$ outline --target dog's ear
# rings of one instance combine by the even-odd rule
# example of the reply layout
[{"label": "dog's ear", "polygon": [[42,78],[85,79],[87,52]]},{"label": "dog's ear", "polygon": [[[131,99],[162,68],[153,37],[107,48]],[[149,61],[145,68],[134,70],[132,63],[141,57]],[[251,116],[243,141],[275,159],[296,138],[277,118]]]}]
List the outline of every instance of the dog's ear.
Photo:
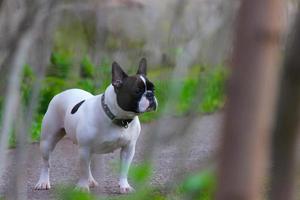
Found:
[{"label": "dog's ear", "polygon": [[112,64],[112,85],[117,88],[118,88],[122,85],[123,81],[127,76],[128,78],[128,76],[122,69],[118,63],[114,61]]},{"label": "dog's ear", "polygon": [[142,58],[139,63],[139,67],[137,73],[137,74],[146,76],[147,74],[147,62],[146,58]]}]

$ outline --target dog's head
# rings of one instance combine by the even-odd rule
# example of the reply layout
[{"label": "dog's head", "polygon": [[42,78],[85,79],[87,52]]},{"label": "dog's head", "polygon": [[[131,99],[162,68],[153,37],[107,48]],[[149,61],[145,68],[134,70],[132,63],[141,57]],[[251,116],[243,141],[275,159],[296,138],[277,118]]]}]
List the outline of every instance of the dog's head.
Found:
[{"label": "dog's head", "polygon": [[112,84],[114,88],[116,95],[118,104],[123,110],[131,112],[138,113],[137,114],[146,112],[156,110],[158,105],[154,90],[155,90],[154,85],[151,81],[148,80],[147,75],[147,62],[145,58],[142,58],[140,61],[137,73],[133,76],[129,76],[125,73],[117,62],[113,62],[112,67]]}]

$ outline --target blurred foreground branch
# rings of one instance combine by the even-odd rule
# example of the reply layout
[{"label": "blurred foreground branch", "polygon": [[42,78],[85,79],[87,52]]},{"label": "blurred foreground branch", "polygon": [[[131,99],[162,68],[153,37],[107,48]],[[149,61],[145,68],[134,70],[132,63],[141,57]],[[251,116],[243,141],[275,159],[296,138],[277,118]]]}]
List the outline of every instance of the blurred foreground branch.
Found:
[{"label": "blurred foreground branch", "polygon": [[[26,191],[25,182],[26,184],[25,173],[23,168],[27,155],[25,146],[27,137],[27,131],[32,121],[32,113],[37,100],[36,101],[38,95],[39,87],[35,87],[33,94],[34,102],[27,111],[26,119],[22,112],[25,109],[21,107],[20,96],[20,86],[22,69],[28,58],[30,48],[31,48],[39,32],[46,29],[40,29],[43,24],[42,22],[48,22],[47,19],[48,14],[53,6],[55,1],[43,2],[45,1],[40,1],[39,3],[33,2],[25,8],[24,18],[14,34],[17,39],[13,41],[12,47],[6,46],[7,49],[0,49],[3,51],[7,51],[7,53],[0,69],[2,73],[1,80],[3,84],[8,80],[8,84],[5,84],[6,88],[3,120],[2,121],[0,144],[0,160],[2,161],[0,165],[0,175],[1,177],[5,166],[6,156],[6,151],[8,144],[8,139],[12,124],[14,123],[17,132],[16,134],[18,138],[17,158],[20,165],[17,165],[16,169],[15,186],[13,195],[15,199],[27,199],[24,195]],[[42,68],[46,66],[45,60],[48,61],[46,54],[48,53],[41,53],[40,62]],[[44,70],[41,69],[39,73],[42,76]],[[40,78],[37,84],[40,85],[41,78]],[[43,46],[45,48],[44,42],[41,42]],[[4,90],[5,87],[1,88]],[[30,9],[29,7],[34,7]]]},{"label": "blurred foreground branch", "polygon": [[299,120],[300,102],[300,59],[299,55],[300,49],[300,11],[298,7],[298,11],[291,40],[289,42],[284,62],[284,66],[282,74],[276,119],[275,121],[275,125],[273,134],[272,159],[271,184],[270,199],[279,200],[294,199],[295,195],[294,189],[295,185],[294,182],[295,170],[295,166],[297,134]]},{"label": "blurred foreground branch", "polygon": [[250,199],[254,200],[263,199],[263,186],[266,169],[266,163],[270,138],[271,120],[274,102],[278,72],[278,57],[280,41],[282,33],[282,22],[283,6],[280,0],[271,1],[267,0],[260,0],[248,1],[244,0],[241,5],[238,16],[233,55],[233,71],[230,80],[228,94],[229,96],[224,123],[223,143],[220,150],[221,159],[219,165],[219,173],[218,182],[217,199]]}]

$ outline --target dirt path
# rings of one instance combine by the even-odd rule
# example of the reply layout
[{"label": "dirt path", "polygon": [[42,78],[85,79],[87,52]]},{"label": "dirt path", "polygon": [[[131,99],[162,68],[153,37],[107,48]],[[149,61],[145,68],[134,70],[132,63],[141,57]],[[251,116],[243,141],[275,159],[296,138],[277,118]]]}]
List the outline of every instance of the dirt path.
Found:
[{"label": "dirt path", "polygon": [[[185,135],[182,132],[178,132],[183,125],[183,119],[176,118],[170,119],[166,119],[143,125],[142,132],[138,142],[134,163],[140,162],[145,157],[145,149],[151,138],[151,132],[155,131],[159,124],[163,124],[162,129],[157,136],[157,142],[151,145],[153,147],[153,160],[154,164],[153,175],[151,182],[154,186],[165,186],[171,179],[179,168],[173,166],[181,166],[180,171],[189,171],[197,169],[206,164],[216,150],[216,146],[218,142],[222,115],[219,113],[196,118],[194,122],[187,127],[190,133]],[[38,144],[33,144],[29,146],[29,158],[27,164],[27,193],[28,199],[55,199],[54,189],[60,184],[75,184],[78,177],[77,152],[77,146],[67,139],[63,139],[58,144],[52,155],[51,164],[51,174],[50,176],[52,189],[48,191],[34,191],[33,188],[38,178],[41,162]],[[116,152],[104,155],[96,155],[93,160],[94,176],[99,183],[99,187],[92,189],[92,193],[102,195],[114,195],[118,193],[117,180],[117,172],[116,168],[119,158],[119,151],[114,151]],[[0,180],[0,195],[8,197],[15,192],[14,189],[13,177],[16,165],[15,159],[16,151],[13,149],[8,151],[8,166],[4,176]]]}]

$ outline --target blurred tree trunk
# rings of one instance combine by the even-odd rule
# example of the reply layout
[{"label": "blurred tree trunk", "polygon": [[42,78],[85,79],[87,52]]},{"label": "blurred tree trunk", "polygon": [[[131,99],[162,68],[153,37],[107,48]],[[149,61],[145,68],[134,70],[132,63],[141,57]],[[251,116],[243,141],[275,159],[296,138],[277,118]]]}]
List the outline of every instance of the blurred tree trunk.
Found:
[{"label": "blurred tree trunk", "polygon": [[283,6],[281,0],[255,0],[251,1],[243,0],[238,15],[232,63],[232,72],[229,83],[228,96],[224,125],[223,141],[220,151],[220,156],[218,184],[216,199],[247,199],[256,200],[263,199],[264,180],[266,173],[266,168],[270,138],[272,112],[274,108],[279,64],[279,48],[282,31]]},{"label": "blurred tree trunk", "polygon": [[[6,84],[8,81],[8,76],[7,75],[12,73],[12,68],[11,63],[14,59],[15,54],[18,53],[19,46],[21,42],[28,32],[30,32],[34,23],[31,23],[36,20],[36,16],[38,12],[38,5],[37,1],[32,1],[30,2],[24,2],[26,3],[23,9],[24,10],[22,14],[18,20],[14,20],[8,17],[6,19],[6,24],[1,24],[3,29],[8,28],[3,26],[10,26],[9,28],[15,27],[16,31],[15,31],[9,35],[5,35],[4,39],[0,41],[4,43],[2,51],[5,51],[5,55],[3,61],[0,65],[0,93],[3,97],[8,89],[8,85]],[[17,2],[10,1],[6,1],[8,7],[10,3],[12,4]],[[17,6],[16,9],[12,11],[17,12]],[[5,12],[5,9],[0,11]]]},{"label": "blurred tree trunk", "polygon": [[298,7],[298,11],[291,39],[288,44],[286,55],[284,61],[284,66],[282,74],[277,112],[273,136],[272,157],[271,185],[270,198],[276,200],[283,200],[294,199],[295,195],[294,189],[295,185],[294,181],[295,171],[295,164],[297,135],[299,119],[300,103],[300,59],[299,55],[300,49],[300,11]]}]

